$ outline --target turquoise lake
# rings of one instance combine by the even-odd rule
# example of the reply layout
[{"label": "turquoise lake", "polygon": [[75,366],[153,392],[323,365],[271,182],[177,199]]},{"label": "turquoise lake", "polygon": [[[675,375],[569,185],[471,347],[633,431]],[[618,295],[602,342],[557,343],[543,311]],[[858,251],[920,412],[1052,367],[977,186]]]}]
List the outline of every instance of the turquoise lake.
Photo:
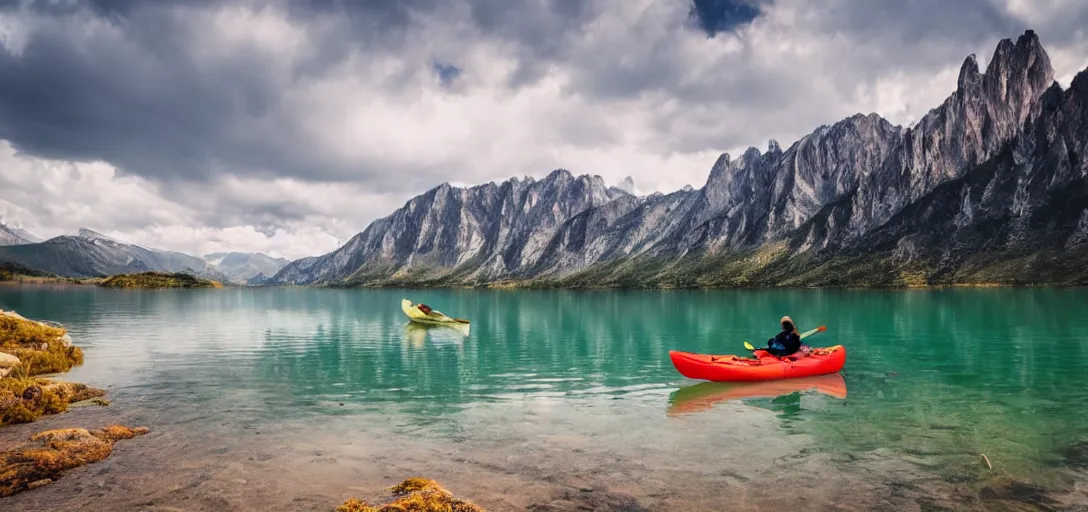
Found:
[{"label": "turquoise lake", "polygon": [[[82,408],[2,431],[2,444],[44,429],[117,423],[148,426],[151,434],[117,444],[110,459],[71,472],[53,484],[0,501],[3,510],[330,510],[351,495],[375,500],[390,485],[417,474],[436,479],[456,494],[491,510],[1085,510],[1088,496],[1088,289],[1028,289],[681,291],[344,290],[295,288],[135,291],[73,286],[0,286],[0,306],[32,318],[62,322],[85,353],[85,364],[60,377],[108,389],[109,408]],[[813,346],[845,345],[848,357],[842,374],[804,382],[755,385],[702,383],[681,377],[669,362],[668,350],[744,354],[743,340],[764,346],[782,315],[791,315],[801,331],[825,324],[829,329],[808,339]],[[470,332],[410,326],[398,303],[404,297],[472,321]]]}]

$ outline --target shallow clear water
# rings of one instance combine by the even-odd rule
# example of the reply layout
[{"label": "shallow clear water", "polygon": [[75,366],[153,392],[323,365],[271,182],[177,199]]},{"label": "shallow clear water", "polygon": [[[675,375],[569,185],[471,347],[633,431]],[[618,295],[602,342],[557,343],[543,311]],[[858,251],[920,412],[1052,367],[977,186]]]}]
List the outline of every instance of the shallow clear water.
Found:
[{"label": "shallow clear water", "polygon": [[[317,510],[355,491],[371,495],[404,477],[426,473],[494,511],[545,504],[553,508],[704,510],[719,509],[724,498],[739,508],[805,507],[917,509],[949,492],[974,493],[996,474],[1036,483],[1061,496],[1079,496],[1084,480],[1068,450],[1088,434],[1088,389],[1081,378],[1088,368],[1088,289],[976,289],[911,291],[531,291],[252,289],[129,291],[88,287],[0,286],[0,308],[66,324],[87,360],[63,378],[109,389],[113,407],[74,412],[42,422],[49,426],[119,419],[151,427],[154,434],[126,443],[103,465],[146,474],[131,479],[97,468],[10,499],[28,511],[84,502],[110,509],[199,503],[211,509]],[[669,361],[668,350],[742,354],[744,339],[763,344],[787,313],[805,330],[823,324],[830,329],[809,339],[813,345],[845,344],[849,354],[841,377],[753,386],[700,383],[680,377]],[[408,326],[398,304],[403,296],[472,320],[471,333]],[[89,490],[79,478],[93,479],[125,496]],[[806,497],[791,496],[767,483],[799,485]]]}]

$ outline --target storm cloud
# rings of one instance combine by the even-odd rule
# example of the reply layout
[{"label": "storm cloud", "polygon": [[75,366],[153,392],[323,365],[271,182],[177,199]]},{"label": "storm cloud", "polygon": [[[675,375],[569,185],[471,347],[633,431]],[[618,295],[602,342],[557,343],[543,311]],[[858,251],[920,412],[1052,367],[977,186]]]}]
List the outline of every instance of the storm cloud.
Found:
[{"label": "storm cloud", "polygon": [[[0,215],[49,235],[84,225],[141,243],[192,252],[239,248],[296,257],[326,251],[418,193],[445,181],[472,184],[527,175],[542,176],[558,166],[616,182],[630,174],[642,192],[701,185],[717,155],[779,140],[784,147],[815,128],[856,113],[876,112],[901,125],[913,122],[954,90],[956,73],[965,56],[975,53],[984,67],[998,41],[1034,28],[1050,55],[1061,80],[1088,66],[1088,3],[1073,1],[980,0],[907,2],[768,0],[272,0],[46,1],[0,0],[0,140]],[[134,218],[116,207],[128,203],[148,213]]]}]

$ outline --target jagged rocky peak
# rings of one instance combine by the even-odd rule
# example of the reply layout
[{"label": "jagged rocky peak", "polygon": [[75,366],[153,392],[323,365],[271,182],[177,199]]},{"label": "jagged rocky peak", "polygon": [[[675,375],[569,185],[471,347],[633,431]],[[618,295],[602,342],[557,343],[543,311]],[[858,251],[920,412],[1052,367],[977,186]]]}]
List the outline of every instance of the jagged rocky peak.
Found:
[{"label": "jagged rocky peak", "polygon": [[972,53],[966,58],[961,66],[957,83],[957,91],[964,92],[977,86],[981,81],[981,75],[977,60],[976,55]]},{"label": "jagged rocky peak", "polygon": [[627,176],[615,187],[629,194],[635,194],[635,184],[633,179],[631,176]]},{"label": "jagged rocky peak", "polygon": [[929,193],[946,180],[958,178],[974,167],[996,156],[1006,144],[1020,133],[1025,121],[1042,106],[1041,98],[1053,82],[1054,71],[1046,53],[1033,31],[1028,30],[1013,43],[1009,38],[999,42],[984,74],[979,75],[977,61],[970,56],[963,62],[957,82],[957,90],[910,128],[902,132],[902,142],[878,171],[871,174],[859,184],[846,238],[860,236],[888,220],[907,205]]},{"label": "jagged rocky peak", "polygon": [[1038,98],[1054,82],[1054,72],[1049,57],[1033,30],[1026,30],[1013,45],[1010,39],[1004,39],[1000,41],[988,66],[982,81],[983,88],[990,101],[1007,103],[1021,121],[1026,114],[1031,102]]},{"label": "jagged rocky peak", "polygon": [[713,176],[723,174],[727,170],[730,165],[732,160],[730,154],[726,152],[721,154],[712,167],[711,170],[709,179],[713,179]]},{"label": "jagged rocky peak", "polygon": [[543,181],[556,181],[569,180],[574,178],[574,175],[569,170],[562,168],[557,168],[549,173],[548,175],[543,178]]},{"label": "jagged rocky peak", "polygon": [[1070,83],[1070,90],[1081,97],[1088,98],[1088,68],[1085,69],[1077,73]]},{"label": "jagged rocky peak", "polygon": [[698,223],[725,212],[738,205],[764,199],[760,197],[754,197],[751,191],[758,189],[761,193],[766,190],[766,186],[773,177],[775,166],[783,154],[777,151],[760,152],[758,148],[748,147],[740,157],[734,160],[727,152],[719,158],[711,172],[701,192],[701,205],[694,219]]}]

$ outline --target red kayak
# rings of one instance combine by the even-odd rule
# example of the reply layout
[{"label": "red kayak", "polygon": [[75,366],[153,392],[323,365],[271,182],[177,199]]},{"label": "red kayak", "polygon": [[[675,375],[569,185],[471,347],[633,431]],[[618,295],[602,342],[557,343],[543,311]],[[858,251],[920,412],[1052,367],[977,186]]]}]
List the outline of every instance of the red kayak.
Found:
[{"label": "red kayak", "polygon": [[845,363],[846,351],[842,344],[830,347],[814,348],[807,357],[797,355],[781,359],[763,350],[755,350],[751,358],[728,355],[699,354],[677,351],[670,351],[669,355],[678,372],[688,378],[724,382],[746,382],[818,376],[835,373],[841,370]]}]

